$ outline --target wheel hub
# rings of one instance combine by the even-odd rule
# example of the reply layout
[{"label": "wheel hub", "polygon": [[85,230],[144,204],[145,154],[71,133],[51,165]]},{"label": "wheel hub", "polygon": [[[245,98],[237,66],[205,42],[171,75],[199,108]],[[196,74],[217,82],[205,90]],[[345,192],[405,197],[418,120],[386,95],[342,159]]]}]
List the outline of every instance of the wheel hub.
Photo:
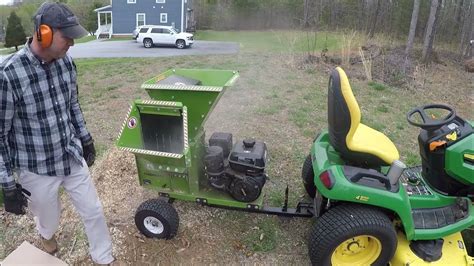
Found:
[{"label": "wheel hub", "polygon": [[340,244],[334,251],[331,260],[333,265],[369,265],[376,261],[380,254],[382,249],[382,245],[380,241],[373,236],[365,235],[358,236],[348,239]]},{"label": "wheel hub", "polygon": [[350,242],[347,246],[347,251],[349,251],[351,253],[356,253],[360,251],[360,250],[364,248],[362,247],[361,247],[357,241],[354,241]]},{"label": "wheel hub", "polygon": [[164,231],[164,227],[162,222],[158,219],[157,218],[152,216],[147,216],[143,221],[145,228],[149,231],[154,234],[160,234]]}]

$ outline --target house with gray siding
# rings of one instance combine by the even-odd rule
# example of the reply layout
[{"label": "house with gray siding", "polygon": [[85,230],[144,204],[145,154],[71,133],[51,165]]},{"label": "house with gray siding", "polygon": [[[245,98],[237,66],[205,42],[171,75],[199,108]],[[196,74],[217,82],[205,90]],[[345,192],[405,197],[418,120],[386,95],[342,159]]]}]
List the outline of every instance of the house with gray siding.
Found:
[{"label": "house with gray siding", "polygon": [[109,38],[113,36],[130,36],[135,28],[142,25],[155,25],[172,26],[181,32],[186,31],[194,25],[193,11],[191,4],[191,0],[111,0],[109,5],[95,9],[98,15],[98,28],[96,32],[96,36]]}]

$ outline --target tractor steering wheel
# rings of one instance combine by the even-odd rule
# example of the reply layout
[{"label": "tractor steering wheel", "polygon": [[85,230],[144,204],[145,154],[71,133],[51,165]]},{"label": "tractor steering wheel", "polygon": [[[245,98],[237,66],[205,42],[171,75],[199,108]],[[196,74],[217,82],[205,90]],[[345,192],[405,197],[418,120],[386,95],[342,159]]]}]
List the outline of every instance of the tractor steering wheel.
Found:
[{"label": "tractor steering wheel", "polygon": [[[438,128],[452,121],[456,117],[456,113],[453,107],[443,104],[430,104],[426,105],[412,109],[407,115],[407,119],[410,124],[421,128],[427,130],[433,130]],[[440,109],[445,110],[449,112],[444,118],[440,119],[434,119],[424,111],[428,109]],[[412,116],[417,113],[420,115],[423,123],[419,123],[414,121]]]}]

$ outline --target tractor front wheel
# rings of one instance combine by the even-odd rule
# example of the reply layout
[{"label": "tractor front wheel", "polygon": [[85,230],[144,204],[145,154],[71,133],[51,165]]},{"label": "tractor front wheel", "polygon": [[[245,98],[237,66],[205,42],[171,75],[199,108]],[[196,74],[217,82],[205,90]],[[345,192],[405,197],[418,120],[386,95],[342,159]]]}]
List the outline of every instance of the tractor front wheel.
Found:
[{"label": "tractor front wheel", "polygon": [[387,265],[394,254],[397,246],[397,239],[395,230],[390,220],[386,214],[376,208],[368,206],[353,204],[342,204],[331,209],[322,216],[318,218],[311,232],[308,245],[310,258],[313,265],[379,265]]},{"label": "tractor front wheel", "polygon": [[135,214],[135,223],[140,232],[146,236],[152,238],[167,239],[171,239],[177,234],[179,223],[179,218],[177,212],[171,204],[163,200],[157,199],[151,199],[142,203],[137,210]]}]

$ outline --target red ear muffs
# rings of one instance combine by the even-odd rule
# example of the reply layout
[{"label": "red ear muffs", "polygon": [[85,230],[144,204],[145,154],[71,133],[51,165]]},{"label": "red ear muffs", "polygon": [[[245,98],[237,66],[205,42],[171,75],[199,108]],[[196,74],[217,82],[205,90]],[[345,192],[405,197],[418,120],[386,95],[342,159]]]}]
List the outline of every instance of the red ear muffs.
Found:
[{"label": "red ear muffs", "polygon": [[53,39],[53,32],[50,26],[43,24],[41,24],[38,29],[38,40],[43,48],[47,48],[51,46]]}]

